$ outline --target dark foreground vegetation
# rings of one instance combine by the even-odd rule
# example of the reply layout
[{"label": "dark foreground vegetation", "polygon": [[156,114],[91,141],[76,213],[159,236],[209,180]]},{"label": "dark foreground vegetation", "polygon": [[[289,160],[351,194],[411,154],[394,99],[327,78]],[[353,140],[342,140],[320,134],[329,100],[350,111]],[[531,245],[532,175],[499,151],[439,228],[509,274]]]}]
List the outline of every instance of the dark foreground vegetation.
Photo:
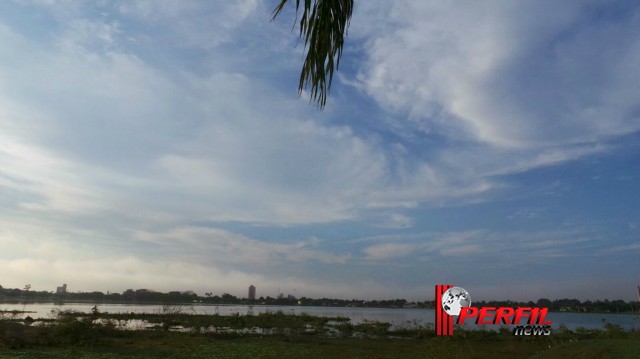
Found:
[{"label": "dark foreground vegetation", "polygon": [[[172,291],[165,293],[147,289],[128,289],[121,293],[105,293],[97,291],[89,292],[71,292],[57,293],[31,290],[31,286],[27,285],[24,289],[0,287],[0,302],[31,302],[54,303],[77,302],[135,304],[154,303],[188,303],[223,304],[317,306],[350,307],[403,308],[434,308],[435,302],[431,300],[413,302],[403,299],[371,300],[323,298],[318,299],[281,294],[274,298],[269,296],[252,300],[245,298],[239,298],[228,293],[217,295],[211,292],[201,296],[192,291]],[[535,301],[524,302],[510,301],[474,301],[473,305],[479,307],[498,307],[502,306],[513,307],[545,307],[552,311],[588,312],[601,313],[640,313],[640,304],[636,302],[626,302],[622,300],[592,300],[581,301],[577,299],[557,299],[553,300],[542,298]]]},{"label": "dark foreground vegetation", "polygon": [[[180,306],[167,306],[161,313],[141,314],[79,313],[60,310],[57,317],[44,320],[21,319],[24,313],[3,313],[0,323],[0,358],[426,358],[640,358],[640,332],[623,330],[616,325],[606,324],[602,330],[578,329],[574,331],[563,328],[554,331],[551,336],[529,337],[513,336],[510,327],[497,331],[466,331],[457,329],[453,337],[436,337],[432,327],[391,328],[387,323],[371,322],[353,324],[346,318],[327,318],[304,315],[288,315],[278,312],[247,316],[189,315],[181,313]],[[139,323],[138,330],[123,330],[124,324]]]}]

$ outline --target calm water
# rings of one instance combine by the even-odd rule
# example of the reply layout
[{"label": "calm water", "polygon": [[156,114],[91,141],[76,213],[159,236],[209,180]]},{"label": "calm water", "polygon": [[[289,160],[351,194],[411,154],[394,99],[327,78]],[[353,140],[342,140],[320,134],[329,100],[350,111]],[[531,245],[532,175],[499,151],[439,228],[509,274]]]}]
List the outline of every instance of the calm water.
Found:
[{"label": "calm water", "polygon": [[[365,321],[377,321],[390,323],[394,328],[401,327],[412,327],[434,323],[435,313],[433,309],[362,308],[326,307],[272,306],[266,306],[206,305],[182,305],[182,313],[231,315],[237,313],[241,315],[281,311],[287,314],[307,314],[316,316],[333,317],[340,316],[350,318],[353,324],[361,323]],[[640,315],[636,314],[602,314],[557,312],[548,314],[547,319],[552,320],[554,329],[563,324],[572,330],[581,327],[591,329],[602,329],[605,323],[617,324],[628,331],[637,327]],[[18,304],[4,303],[0,305],[0,310],[26,310],[34,313],[24,314],[36,318],[49,318],[53,309],[72,310],[90,313],[95,304],[79,303],[67,303],[63,305],[45,304]],[[97,304],[100,312],[121,313],[162,313],[162,305]],[[463,326],[470,329],[482,327],[487,328],[496,328],[500,326],[477,326],[473,323]]]}]

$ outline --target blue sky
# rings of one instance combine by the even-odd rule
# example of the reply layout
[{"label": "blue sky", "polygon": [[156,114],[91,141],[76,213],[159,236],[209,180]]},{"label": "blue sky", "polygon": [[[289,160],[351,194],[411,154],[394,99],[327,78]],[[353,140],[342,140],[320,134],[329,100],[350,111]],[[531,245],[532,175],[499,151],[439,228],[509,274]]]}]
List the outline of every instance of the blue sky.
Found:
[{"label": "blue sky", "polygon": [[274,23],[269,20],[276,1],[134,1],[17,0],[0,3],[0,285],[48,291],[65,282],[71,291],[122,291],[129,288],[225,293],[245,296],[248,285],[256,284],[259,296],[286,294],[311,297],[432,299],[434,283],[452,283],[465,288],[477,299],[602,298],[632,300],[640,280],[640,70],[640,7],[633,2],[572,1],[464,2],[357,0],[341,66],[325,109],[319,112],[296,88],[304,49],[297,42],[292,5]]}]

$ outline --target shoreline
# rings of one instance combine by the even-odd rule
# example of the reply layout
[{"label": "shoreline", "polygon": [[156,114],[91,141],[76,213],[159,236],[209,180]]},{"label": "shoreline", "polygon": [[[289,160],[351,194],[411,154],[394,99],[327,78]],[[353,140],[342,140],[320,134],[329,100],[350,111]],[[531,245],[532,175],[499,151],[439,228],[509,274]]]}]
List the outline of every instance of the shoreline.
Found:
[{"label": "shoreline", "polygon": [[[107,301],[83,300],[0,300],[0,305],[10,304],[21,305],[30,305],[37,304],[44,305],[48,304],[57,305],[77,304],[90,305],[125,305],[136,306],[186,306],[190,307],[194,306],[213,307],[248,307],[299,308],[311,307],[309,308],[342,308],[365,309],[387,309],[410,310],[434,310],[434,307],[413,307],[373,306],[355,306],[323,305],[268,304],[256,303],[252,304],[244,303],[235,304],[231,303],[186,302],[165,302],[143,301]],[[587,311],[565,310],[549,310],[550,313],[603,314],[612,315],[616,314],[631,315],[640,315],[640,312],[632,311]],[[4,310],[0,310],[0,312],[7,312]]]}]

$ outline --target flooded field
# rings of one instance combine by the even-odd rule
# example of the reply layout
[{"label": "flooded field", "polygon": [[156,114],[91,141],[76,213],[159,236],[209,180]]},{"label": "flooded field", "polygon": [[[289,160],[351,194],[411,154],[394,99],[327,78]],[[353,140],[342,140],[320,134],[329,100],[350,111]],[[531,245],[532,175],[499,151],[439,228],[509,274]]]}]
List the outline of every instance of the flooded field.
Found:
[{"label": "flooded field", "polygon": [[[266,313],[280,313],[295,315],[305,314],[312,316],[329,318],[334,317],[348,318],[352,324],[359,324],[371,322],[380,322],[390,324],[390,329],[405,328],[409,329],[433,325],[435,315],[433,309],[399,308],[364,308],[342,307],[286,306],[270,306],[258,305],[254,306],[234,305],[207,305],[197,304],[164,306],[159,304],[142,304],[138,305],[124,304],[68,303],[60,305],[37,303],[28,304],[4,303],[0,305],[0,311],[10,311],[14,310],[30,312],[21,316],[30,316],[35,319],[46,319],[60,311],[73,311],[85,313],[91,313],[94,307],[102,313],[119,314],[162,314],[170,310],[179,310],[179,314],[234,316],[256,315]],[[619,326],[625,330],[637,329],[640,319],[638,314],[588,313],[552,312],[547,316],[553,323],[552,327],[557,329],[561,325],[573,330],[578,328],[595,329],[601,329],[607,323]],[[463,329],[476,329],[480,327],[473,324],[464,324]],[[135,327],[143,324],[132,321],[128,326]],[[482,327],[486,329],[498,329],[500,325]]]}]

